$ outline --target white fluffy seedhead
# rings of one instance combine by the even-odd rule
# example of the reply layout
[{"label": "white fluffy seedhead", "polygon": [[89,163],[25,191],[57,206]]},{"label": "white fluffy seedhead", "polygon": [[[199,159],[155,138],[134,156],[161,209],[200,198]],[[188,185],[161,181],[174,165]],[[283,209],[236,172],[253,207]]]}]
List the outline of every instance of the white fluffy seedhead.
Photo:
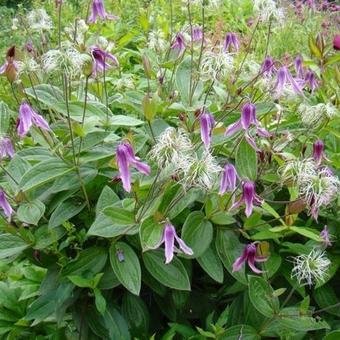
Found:
[{"label": "white fluffy seedhead", "polygon": [[69,78],[73,78],[81,75],[83,70],[83,66],[87,63],[93,62],[92,61],[91,57],[87,54],[80,53],[72,44],[68,42],[64,42],[61,47],[61,49],[52,49],[45,53],[42,57],[42,65],[45,72],[49,74],[61,74],[65,73]]},{"label": "white fluffy seedhead", "polygon": [[28,27],[30,30],[38,32],[47,31],[51,30],[53,26],[51,18],[44,9],[34,9],[28,13],[27,18]]},{"label": "white fluffy seedhead", "polygon": [[159,169],[170,167],[174,170],[179,170],[184,163],[190,158],[193,151],[193,146],[190,139],[186,132],[182,129],[176,129],[172,127],[168,127],[157,139],[157,143],[154,145],[149,154],[149,158],[157,162]]},{"label": "white fluffy seedhead", "polygon": [[190,159],[186,160],[181,164],[181,168],[183,172],[183,178],[181,181],[185,188],[194,187],[200,188],[204,190],[209,190],[213,187],[216,182],[217,176],[223,170],[217,163],[215,159],[209,151],[205,151],[200,158],[196,156]]},{"label": "white fluffy seedhead", "polygon": [[304,254],[294,257],[294,266],[291,273],[291,278],[296,278],[300,285],[312,285],[319,282],[324,282],[327,277],[329,268],[331,261],[327,257],[326,253],[318,249],[313,249],[308,255]]},{"label": "white fluffy seedhead", "polygon": [[214,79],[218,81],[225,79],[228,74],[232,71],[233,67],[234,59],[232,54],[224,51],[221,46],[218,51],[206,51],[203,56],[202,60],[201,71],[201,75],[203,80],[207,80]]},{"label": "white fluffy seedhead", "polygon": [[338,111],[334,106],[329,103],[325,104],[324,103],[320,103],[316,105],[310,105],[307,103],[301,103],[298,108],[298,112],[304,125],[310,128],[317,128],[329,120],[338,115]]}]

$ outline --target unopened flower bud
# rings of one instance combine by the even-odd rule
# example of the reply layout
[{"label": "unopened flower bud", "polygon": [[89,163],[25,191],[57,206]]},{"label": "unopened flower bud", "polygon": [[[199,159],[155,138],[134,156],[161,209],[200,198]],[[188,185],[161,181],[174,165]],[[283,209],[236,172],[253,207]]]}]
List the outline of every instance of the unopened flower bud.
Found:
[{"label": "unopened flower bud", "polygon": [[149,58],[144,54],[142,58],[143,65],[145,74],[148,79],[151,79],[151,72],[152,70]]},{"label": "unopened flower bud", "polygon": [[93,69],[93,61],[91,57],[89,55],[89,58],[85,60],[85,61],[82,67],[83,71],[83,74],[87,77],[91,76]]},{"label": "unopened flower bud", "polygon": [[146,94],[144,98],[143,97],[142,105],[145,118],[149,121],[152,121],[156,113],[156,104],[154,99],[151,94]]}]

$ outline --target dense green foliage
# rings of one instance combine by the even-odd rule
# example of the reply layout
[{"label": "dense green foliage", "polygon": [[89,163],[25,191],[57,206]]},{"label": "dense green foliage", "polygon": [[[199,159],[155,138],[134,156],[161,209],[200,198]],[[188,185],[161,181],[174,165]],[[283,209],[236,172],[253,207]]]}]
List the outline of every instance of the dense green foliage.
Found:
[{"label": "dense green foliage", "polygon": [[[340,53],[332,46],[338,23],[337,13],[331,9],[265,0],[275,8],[264,18],[265,8],[259,13],[251,0],[221,1],[142,0],[105,1],[105,10],[120,18],[88,23],[92,1],[65,1],[61,4],[51,1],[4,2],[0,8],[0,64],[7,62],[0,78],[0,191],[14,210],[10,214],[0,195],[0,339],[248,339],[318,339],[331,340],[340,338],[340,297],[338,268],[340,264],[339,220],[340,120],[339,109]],[[225,164],[234,164],[237,174],[232,190],[222,190],[219,185]],[[274,59],[272,74],[267,76],[262,64],[267,55]],[[226,32],[235,32],[239,46],[235,42],[223,49]],[[279,92],[278,73],[289,69],[288,80]],[[252,102],[257,110],[246,125],[245,107]],[[15,155],[4,154],[6,137],[14,145]],[[312,72],[316,81],[315,90],[306,82],[308,72]],[[324,147],[318,160],[315,143],[322,139]],[[303,77],[293,66],[301,56]],[[202,35],[194,42],[192,29],[198,26]],[[239,132],[225,134],[238,120]],[[136,157],[119,148],[130,144]],[[256,192],[248,196],[244,187],[250,183]],[[208,113],[215,123],[204,122],[202,116]],[[123,168],[124,156],[128,163],[130,179]],[[32,12],[43,7],[47,13]],[[204,123],[213,125],[208,132]],[[248,197],[255,206],[249,208]]]}]

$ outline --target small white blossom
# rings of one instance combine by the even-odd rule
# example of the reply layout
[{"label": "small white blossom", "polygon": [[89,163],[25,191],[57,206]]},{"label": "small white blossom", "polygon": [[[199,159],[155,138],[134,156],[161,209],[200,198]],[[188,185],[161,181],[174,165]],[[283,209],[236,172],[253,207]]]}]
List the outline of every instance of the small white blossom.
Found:
[{"label": "small white blossom", "polygon": [[215,159],[209,151],[205,151],[200,158],[198,156],[188,159],[184,159],[180,160],[180,167],[183,172],[183,178],[181,181],[186,188],[192,187],[196,187],[201,188],[205,190],[209,190],[213,187],[216,182],[218,174],[223,170],[217,163]]},{"label": "small white blossom", "polygon": [[185,160],[189,160],[188,159],[193,150],[193,146],[188,136],[184,130],[180,129],[176,129],[172,127],[168,127],[157,139],[157,143],[154,145],[149,154],[149,158],[157,162],[160,169],[163,168],[170,167],[174,169],[174,170],[179,169]]},{"label": "small white blossom", "polygon": [[115,87],[117,90],[128,89],[134,89],[135,87],[134,79],[133,79],[132,75],[128,74],[123,74],[119,79],[115,80],[115,84],[114,82]]},{"label": "small white blossom", "polygon": [[35,9],[28,13],[27,18],[28,25],[30,30],[39,32],[44,31],[49,31],[53,27],[51,18],[46,12],[44,9]]},{"label": "small white blossom", "polygon": [[319,249],[313,249],[308,255],[304,254],[294,257],[294,266],[292,270],[291,277],[296,278],[300,285],[304,285],[308,284],[310,286],[316,283],[320,282],[324,282],[327,277],[329,267],[331,263],[326,254]]},{"label": "small white blossom", "polygon": [[42,57],[42,65],[44,70],[49,74],[60,74],[60,72],[65,72],[66,75],[71,78],[82,75],[82,68],[85,63],[91,62],[91,57],[87,54],[80,53],[72,44],[68,42],[64,42],[61,47],[61,49],[52,49],[45,53]]},{"label": "small white blossom", "polygon": [[301,103],[298,108],[298,113],[300,114],[303,124],[310,128],[317,128],[321,126],[321,125],[334,117],[339,115],[337,109],[332,104],[328,103],[327,104],[321,103],[313,106],[306,103]]},{"label": "small white blossom", "polygon": [[203,56],[202,60],[201,73],[202,79],[205,80],[213,79],[219,81],[224,80],[228,74],[230,74],[233,68],[233,63],[234,59],[231,53],[224,52],[222,47],[217,51],[206,51]]}]

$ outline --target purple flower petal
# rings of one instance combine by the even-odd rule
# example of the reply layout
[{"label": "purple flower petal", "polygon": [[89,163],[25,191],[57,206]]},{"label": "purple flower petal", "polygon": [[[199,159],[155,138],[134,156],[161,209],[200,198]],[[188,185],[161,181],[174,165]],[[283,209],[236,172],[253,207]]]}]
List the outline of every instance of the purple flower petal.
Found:
[{"label": "purple flower petal", "polygon": [[131,177],[129,169],[129,165],[128,156],[126,150],[125,144],[122,144],[117,146],[116,153],[117,162],[121,179],[123,184],[123,188],[128,192],[132,191],[131,190]]},{"label": "purple flower petal", "polygon": [[32,125],[32,117],[34,110],[33,112],[32,108],[25,102],[20,105],[19,112],[19,123],[17,129],[18,134],[21,138],[25,136],[28,132],[30,128]]},{"label": "purple flower petal", "polygon": [[221,195],[225,193],[226,191],[228,192],[232,192],[236,189],[237,173],[235,167],[231,164],[226,164],[223,172],[220,184],[220,189],[219,194]]},{"label": "purple flower petal", "polygon": [[6,217],[10,218],[13,212],[13,210],[9,203],[8,202],[5,194],[1,189],[0,194],[0,206],[3,210]]},{"label": "purple flower petal", "polygon": [[167,264],[171,262],[173,258],[174,248],[174,243],[176,232],[174,227],[170,224],[166,224],[165,227],[164,234],[165,252],[165,256],[166,260],[165,263]]},{"label": "purple flower petal", "polygon": [[230,136],[237,132],[237,131],[241,130],[242,126],[241,124],[241,120],[239,120],[234,123],[228,126],[227,130],[226,128],[225,136]]}]

